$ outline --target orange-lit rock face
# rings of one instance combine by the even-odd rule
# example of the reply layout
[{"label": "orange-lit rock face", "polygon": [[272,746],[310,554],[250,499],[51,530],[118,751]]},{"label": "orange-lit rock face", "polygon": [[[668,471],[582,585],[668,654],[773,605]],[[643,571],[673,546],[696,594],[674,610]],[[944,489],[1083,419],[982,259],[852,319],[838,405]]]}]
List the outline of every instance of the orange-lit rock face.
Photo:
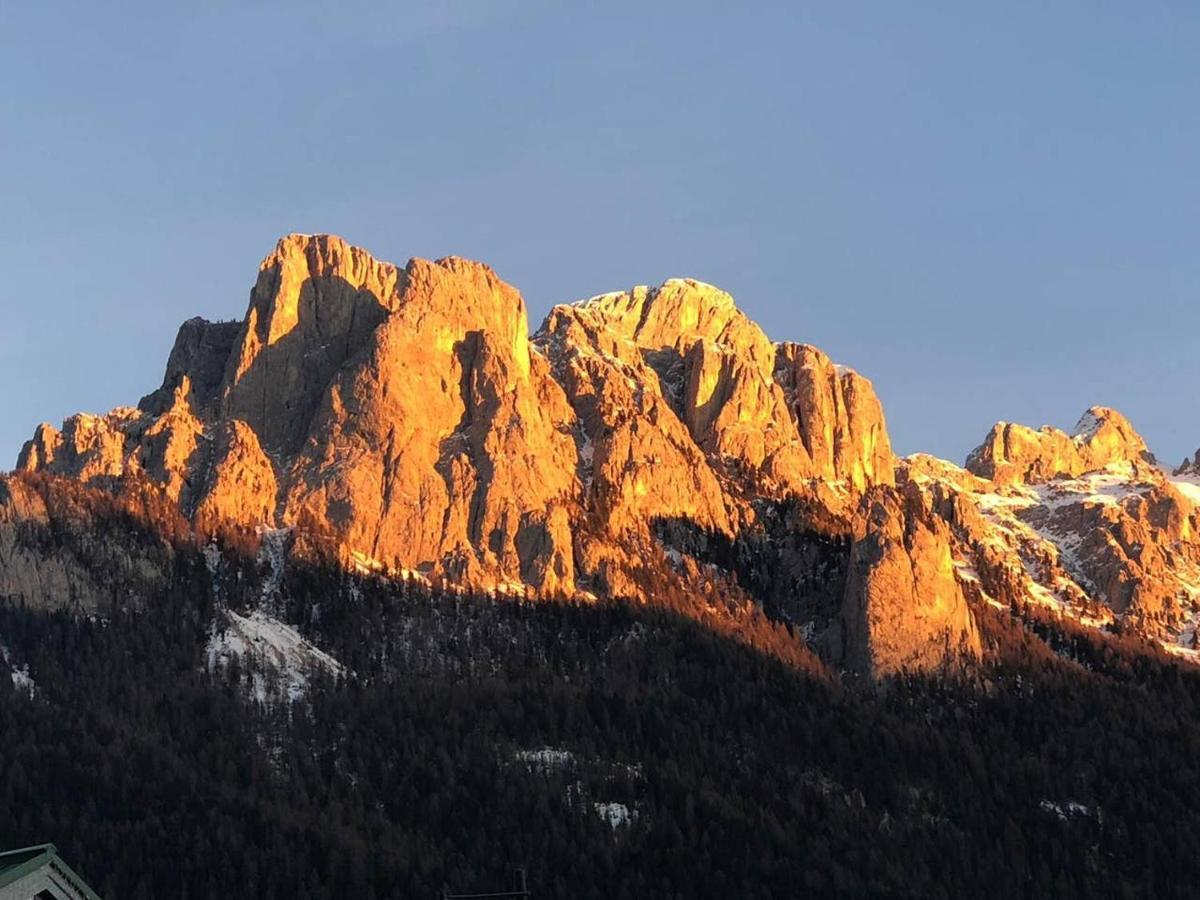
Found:
[{"label": "orange-lit rock face", "polygon": [[[927,456],[893,459],[881,405],[869,381],[809,345],[773,342],[718,288],[682,278],[555,307],[531,339],[522,297],[485,265],[454,257],[393,267],[332,236],[291,235],[263,261],[243,322],[187,321],[180,330],[161,385],[134,407],[39,427],[20,455],[19,470],[58,474],[98,487],[134,487],[185,531],[184,515],[204,531],[222,524],[299,528],[364,566],[415,571],[472,585],[538,593],[651,599],[655,590],[694,600],[699,617],[747,615],[751,595],[784,611],[833,665],[870,675],[934,668],[981,654],[977,612],[985,604],[1039,603],[1098,625],[1119,619],[1188,656],[1200,633],[1200,454],[1170,475],[1158,468],[1140,436],[1118,412],[1095,406],[1071,433],[999,423],[962,468]],[[149,586],[170,567],[161,549],[111,555],[99,545],[49,559],[27,536],[70,520],[86,546],[87,520],[43,479],[0,478],[0,592],[42,604],[64,597],[93,608],[109,591],[79,558],[96,559]]]},{"label": "orange-lit rock face", "polygon": [[[707,576],[695,562],[666,571],[655,529],[661,522],[682,522],[733,541],[757,526],[761,502],[805,496],[851,517],[864,491],[894,483],[894,464],[880,405],[868,381],[808,345],[773,344],[722,290],[679,279],[555,308],[531,341],[523,299],[487,266],[454,257],[393,267],[332,236],[285,237],[262,263],[243,323],[212,323],[196,318],[182,325],[161,387],[132,408],[40,428],[21,454],[20,469],[55,472],[100,485],[131,476],[152,482],[197,523],[309,527],[332,538],[347,558],[485,585],[548,593],[590,592],[641,597],[655,578],[680,584]],[[932,652],[911,657],[914,665],[925,665]],[[885,603],[878,589],[868,606]]]},{"label": "orange-lit rock face", "polygon": [[274,521],[278,487],[277,478],[273,464],[262,448],[256,433],[246,422],[234,419],[222,422],[215,426],[210,434],[211,446],[206,477],[200,485],[194,504],[194,514],[199,520],[211,523],[228,522],[251,527]]},{"label": "orange-lit rock face", "polygon": [[850,670],[880,674],[933,669],[950,660],[977,658],[981,652],[980,635],[953,565],[953,538],[950,525],[931,508],[928,498],[911,485],[900,491],[883,487],[868,494],[855,532],[843,611],[844,630],[844,665]]},{"label": "orange-lit rock face", "polygon": [[304,511],[327,523],[353,548],[373,558],[407,568],[454,571],[471,577],[530,584],[546,590],[573,589],[573,557],[569,533],[563,532],[556,508],[577,508],[579,495],[572,412],[543,359],[531,360],[524,307],[520,295],[485,266],[452,259],[434,263],[416,259],[408,265],[395,311],[372,332],[361,359],[337,372],[326,389],[303,445],[291,467],[280,511],[285,521],[296,521]]},{"label": "orange-lit rock face", "polygon": [[1124,417],[1112,410],[1094,407],[1084,415],[1072,436],[1046,427],[1040,431],[1003,423],[994,427],[983,445],[969,456],[967,472],[943,461],[914,456],[900,464],[902,479],[925,492],[954,530],[956,562],[986,598],[1004,607],[1015,602],[1045,606],[1098,625],[1120,620],[1179,653],[1191,655],[1200,615],[1200,483],[1187,466],[1171,474],[1155,466],[1143,440]]},{"label": "orange-lit rock face", "polygon": [[847,482],[858,492],[874,484],[893,484],[895,464],[880,403],[870,382],[856,372],[834,364],[826,355],[815,347],[788,343],[779,345],[774,376],[784,388],[800,438],[809,457],[812,470],[827,479]]},{"label": "orange-lit rock face", "polygon": [[1047,426],[1037,431],[1025,426],[1001,422],[994,426],[983,444],[970,454],[965,467],[972,472],[1001,484],[1042,482],[1059,475],[1076,475],[1102,468],[1112,463],[1125,462],[1140,466],[1153,466],[1154,460],[1141,437],[1120,413],[1104,407],[1092,407],[1082,417],[1071,435]]},{"label": "orange-lit rock face", "polygon": [[728,294],[699,282],[675,279],[655,289],[640,287],[626,293],[604,295],[553,311],[538,338],[549,356],[563,366],[591,369],[590,383],[601,370],[627,379],[638,391],[652,393],[651,403],[662,402],[686,428],[693,444],[713,466],[752,484],[756,493],[778,496],[809,490],[817,483],[841,484],[856,493],[875,483],[891,483],[893,461],[882,412],[869,381],[835,364],[814,348],[791,344],[773,345],[759,327],[738,310]]},{"label": "orange-lit rock face", "polygon": [[349,550],[408,569],[447,570],[553,590],[573,588],[576,538],[633,533],[645,537],[654,518],[679,517],[731,535],[752,516],[747,498],[758,489],[776,496],[840,484],[842,499],[893,476],[881,409],[867,382],[810,348],[772,344],[723,291],[684,279],[556,308],[532,343],[522,297],[484,265],[456,258],[391,266],[332,236],[291,235],[263,261],[243,323],[187,322],[182,326],[161,387],[132,409],[69,419],[61,431],[43,425],[21,455],[20,468],[71,475],[85,481],[139,474],[157,483],[191,515],[283,526],[307,516],[330,527]]},{"label": "orange-lit rock face", "polygon": [[246,421],[269,452],[293,454],[304,439],[306,428],[335,372],[364,350],[374,331],[397,306],[404,276],[394,266],[377,262],[365,252],[328,235],[310,238],[294,235],[281,240],[274,253],[263,260],[243,327],[227,362],[220,402],[223,417]]}]

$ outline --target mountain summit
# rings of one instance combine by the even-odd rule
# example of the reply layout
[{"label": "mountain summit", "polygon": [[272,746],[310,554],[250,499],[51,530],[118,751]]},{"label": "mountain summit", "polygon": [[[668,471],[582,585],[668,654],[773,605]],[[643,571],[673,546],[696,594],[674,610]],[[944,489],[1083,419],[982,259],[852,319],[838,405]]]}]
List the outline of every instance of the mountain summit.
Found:
[{"label": "mountain summit", "polygon": [[1036,431],[1026,426],[1001,422],[994,425],[983,444],[970,453],[966,466],[972,472],[1000,484],[1044,482],[1061,475],[1075,476],[1116,463],[1154,467],[1155,461],[1144,440],[1121,413],[1105,407],[1093,406],[1084,413],[1070,435],[1048,426]]}]

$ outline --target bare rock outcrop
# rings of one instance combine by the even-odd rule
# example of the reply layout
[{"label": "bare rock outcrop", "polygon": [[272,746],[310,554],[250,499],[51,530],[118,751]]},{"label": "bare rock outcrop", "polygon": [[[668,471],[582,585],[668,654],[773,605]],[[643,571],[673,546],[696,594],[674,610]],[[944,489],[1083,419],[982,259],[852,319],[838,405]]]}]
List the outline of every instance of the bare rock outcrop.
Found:
[{"label": "bare rock outcrop", "polygon": [[1199,448],[1191,459],[1185,458],[1180,466],[1175,470],[1174,474],[1180,476],[1187,476],[1200,477],[1200,450]]},{"label": "bare rock outcrop", "polygon": [[585,569],[596,574],[600,588],[613,593],[638,592],[634,571],[642,564],[653,523],[683,521],[732,538],[755,522],[755,499],[781,500],[796,495],[821,496],[823,502],[852,509],[858,495],[873,483],[891,484],[893,460],[879,403],[867,379],[836,365],[813,347],[774,344],[720,289],[693,280],[672,279],[656,288],[642,286],[554,308],[534,340],[568,397],[576,418],[581,477],[589,520],[599,527],[581,530],[576,545]]},{"label": "bare rock outcrop", "polygon": [[235,343],[243,328],[243,322],[210,322],[197,316],[183,323],[179,330],[168,360],[162,384],[159,389],[141,399],[138,408],[153,416],[159,415],[174,405],[180,388],[186,385],[185,397],[195,410],[208,411],[219,395],[228,362]]},{"label": "bare rock outcrop", "polygon": [[794,423],[814,470],[829,480],[844,482],[860,492],[875,484],[894,484],[894,461],[881,404],[869,380],[852,370],[834,363],[825,353],[810,345],[783,343],[778,346],[774,374],[787,396]]},{"label": "bare rock outcrop", "polygon": [[106,612],[118,607],[137,607],[170,584],[176,556],[170,544],[179,514],[157,493],[148,497],[135,491],[118,500],[70,481],[17,473],[0,477],[0,598],[11,599],[34,609],[65,609],[82,613]]},{"label": "bare rock outcrop", "polygon": [[248,424],[233,418],[215,427],[215,437],[210,440],[211,448],[207,471],[196,497],[193,514],[198,521],[214,524],[224,522],[251,527],[273,522],[277,502],[278,484],[274,466],[263,450],[256,434]]},{"label": "bare rock outcrop", "polygon": [[1200,487],[1185,470],[1170,475],[1155,465],[1143,439],[1124,417],[1112,410],[1093,408],[1085,414],[1072,437],[1046,428],[1040,432],[1009,425],[998,426],[967,463],[976,475],[947,463],[918,457],[903,461],[903,477],[942,497],[939,510],[955,531],[959,569],[970,574],[985,597],[1001,606],[1033,603],[1099,626],[1121,622],[1163,642],[1173,652],[1192,652],[1200,616]]},{"label": "bare rock outcrop", "polygon": [[1070,435],[1047,425],[1036,431],[1026,426],[1004,422],[997,423],[982,444],[967,457],[966,468],[971,472],[1000,484],[1044,482],[1058,475],[1072,476],[1103,468],[1112,463],[1124,462],[1137,466],[1154,466],[1154,460],[1142,438],[1119,412],[1103,407],[1091,407],[1081,418]]},{"label": "bare rock outcrop", "polygon": [[222,416],[244,421],[254,430],[266,451],[290,455],[299,447],[335,373],[357,354],[364,352],[375,329],[399,306],[399,294],[404,285],[404,274],[393,265],[376,261],[365,251],[330,235],[309,236],[292,234],[282,240],[261,265],[243,326],[227,362],[220,399]]},{"label": "bare rock outcrop", "polygon": [[539,336],[552,359],[561,361],[565,354],[584,353],[614,362],[644,390],[651,387],[685,425],[694,443],[718,471],[755,493],[778,497],[811,490],[815,482],[845,485],[849,492],[858,493],[875,483],[893,483],[893,461],[880,404],[868,380],[834,363],[817,349],[795,344],[773,345],[760,328],[737,309],[729,295],[707,284],[673,278],[657,288],[637,287],[628,292],[604,295],[554,310]]},{"label": "bare rock outcrop", "polygon": [[1093,406],[1071,433],[999,422],[961,468],[931,457],[893,458],[880,401],[869,381],[808,344],[774,343],[717,287],[681,278],[555,307],[532,339],[521,295],[486,265],[455,257],[390,265],[331,235],[289,235],[262,261],[243,322],[184,322],[159,387],[134,407],[40,426],[21,452],[16,475],[0,498],[0,593],[95,605],[105,592],[87,565],[140,572],[151,585],[160,557],[110,558],[84,527],[72,530],[72,555],[41,559],[27,535],[75,519],[61,478],[120,497],[133,488],[205,533],[225,527],[296,529],[330,544],[346,563],[516,594],[695,598],[696,616],[750,622],[757,602],[801,628],[832,664],[870,675],[931,670],[981,652],[973,605],[1043,604],[1096,625],[1120,621],[1200,657],[1200,453],[1171,476],[1157,467],[1144,441],[1119,412]]},{"label": "bare rock outcrop", "polygon": [[32,439],[25,444],[18,458],[17,469],[21,471],[48,471],[87,482],[97,478],[118,477],[125,473],[128,461],[126,444],[128,436],[138,421],[138,411],[127,408],[119,408],[104,416],[77,414],[64,420],[61,431],[48,423],[39,424]]},{"label": "bare rock outcrop", "polygon": [[875,676],[904,672],[922,672],[940,668],[948,662],[978,658],[981,651],[979,631],[955,572],[952,553],[953,537],[949,524],[934,512],[923,493],[912,484],[902,489],[879,488],[867,493],[855,529],[842,613],[844,633],[843,666],[855,672]]},{"label": "bare rock outcrop", "polygon": [[405,271],[395,311],[372,334],[358,363],[339,370],[314,417],[305,444],[291,467],[283,507],[284,521],[298,521],[305,513],[327,523],[346,545],[385,563],[420,571],[444,571],[456,577],[521,584],[523,573],[544,579],[533,586],[547,590],[573,589],[572,548],[555,508],[578,506],[577,462],[572,413],[545,360],[531,356],[523,301],[518,293],[482,264],[452,258],[435,262],[412,260]]},{"label": "bare rock outcrop", "polygon": [[189,379],[184,377],[172,393],[170,402],[154,417],[136,408],[119,408],[103,416],[77,414],[66,419],[60,432],[47,422],[38,427],[33,438],[24,445],[17,462],[17,471],[50,473],[72,478],[86,484],[96,482],[106,484],[127,476],[147,475],[158,483],[172,500],[187,508],[191,499],[190,490],[195,474],[197,455],[205,426],[194,414],[188,398],[191,392]]}]

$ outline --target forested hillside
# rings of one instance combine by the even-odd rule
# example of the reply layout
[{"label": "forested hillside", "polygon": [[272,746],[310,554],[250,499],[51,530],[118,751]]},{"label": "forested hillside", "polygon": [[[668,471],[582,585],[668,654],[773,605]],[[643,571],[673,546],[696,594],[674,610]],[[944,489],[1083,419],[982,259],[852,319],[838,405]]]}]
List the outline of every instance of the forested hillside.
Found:
[{"label": "forested hillside", "polygon": [[[250,561],[223,563],[226,610],[213,601],[201,553],[182,554],[172,584],[134,610],[89,617],[3,607],[0,637],[17,678],[0,680],[0,845],[52,840],[106,898],[435,897],[444,885],[460,889],[506,885],[512,866],[525,866],[538,898],[884,896],[1190,896],[1200,873],[1200,676],[1138,642],[1044,619],[1029,623],[1048,640],[1035,639],[1007,612],[979,610],[992,662],[951,679],[887,679],[872,687],[846,686],[715,634],[669,611],[622,604],[531,603],[439,593],[425,586],[296,565],[267,600],[259,587],[272,573]],[[292,624],[345,666],[340,677],[312,672],[301,699],[254,701],[250,671],[206,663],[206,650],[229,617],[254,605]]]}]

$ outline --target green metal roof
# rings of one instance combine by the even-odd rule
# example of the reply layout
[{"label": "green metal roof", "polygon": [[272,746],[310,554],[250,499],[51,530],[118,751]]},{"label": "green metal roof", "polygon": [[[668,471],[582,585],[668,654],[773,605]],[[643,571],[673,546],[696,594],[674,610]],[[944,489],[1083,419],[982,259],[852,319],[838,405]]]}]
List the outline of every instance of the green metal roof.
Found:
[{"label": "green metal roof", "polygon": [[57,851],[53,844],[43,844],[0,853],[0,887],[6,886],[37,869],[49,861],[52,855],[56,855]]},{"label": "green metal roof", "polygon": [[47,843],[4,852],[0,852],[0,889],[11,884],[47,865],[52,865],[71,885],[77,891],[88,900],[102,900],[60,857],[54,844]]}]

